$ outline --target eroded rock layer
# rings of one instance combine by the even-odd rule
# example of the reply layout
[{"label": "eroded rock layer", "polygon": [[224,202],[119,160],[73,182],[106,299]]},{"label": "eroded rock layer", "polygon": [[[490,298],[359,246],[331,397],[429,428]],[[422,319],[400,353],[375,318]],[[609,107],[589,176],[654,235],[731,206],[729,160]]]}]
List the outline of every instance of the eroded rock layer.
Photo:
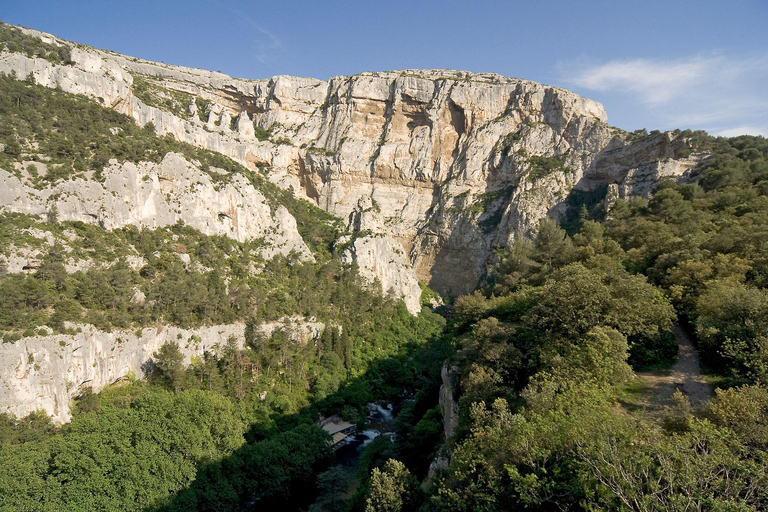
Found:
[{"label": "eroded rock layer", "polygon": [[[609,205],[615,198],[650,194],[660,179],[682,179],[704,155],[691,154],[686,139],[670,132],[641,138],[609,126],[602,105],[565,90],[520,79],[450,70],[411,70],[369,73],[323,80],[283,76],[260,80],[235,79],[220,73],[155,63],[70,43],[44,33],[23,29],[27,34],[70,49],[70,60],[60,64],[18,53],[0,52],[0,72],[86,96],[166,136],[229,156],[344,220],[350,233],[337,241],[335,253],[343,262],[356,263],[362,275],[381,286],[383,292],[403,299],[412,314],[420,311],[420,280],[441,292],[456,295],[470,291],[484,274],[494,249],[507,247],[516,237],[533,235],[542,217],[564,218],[571,197],[579,192],[601,192]],[[294,254],[307,261],[313,258],[286,207],[268,204],[263,194],[242,176],[232,176],[225,185],[214,183],[201,166],[180,154],[168,153],[159,163],[110,161],[98,180],[83,176],[41,188],[33,186],[29,173],[44,175],[46,163],[37,161],[0,171],[0,210],[41,215],[55,213],[60,220],[78,220],[111,229],[127,225],[153,228],[181,222],[206,234],[225,235],[240,241],[262,239],[263,257]],[[158,327],[137,333],[104,333],[84,325],[77,335],[31,336],[0,347],[0,411],[22,415],[40,408],[61,422],[69,419],[68,401],[85,385],[97,390],[140,369],[165,341],[181,340],[185,358],[220,345],[231,336],[242,339],[242,324],[191,330]],[[35,255],[19,249],[4,262],[9,272],[30,270]],[[298,338],[317,337],[323,325],[310,322]],[[66,271],[80,270],[75,261]]]},{"label": "eroded rock layer", "polygon": [[[403,270],[401,263],[359,261],[370,277],[398,286],[383,289],[407,299],[412,310],[417,307],[418,290],[414,276],[442,292],[458,294],[471,290],[485,271],[490,252],[534,231],[540,217],[562,215],[571,190],[592,190],[609,185],[621,196],[648,194],[659,177],[681,177],[698,161],[698,157],[678,158],[682,141],[667,133],[633,145],[631,135],[607,125],[602,105],[563,89],[489,73],[481,74],[449,70],[412,70],[370,73],[322,80],[284,76],[260,80],[234,79],[220,73],[150,62],[79,46],[72,48],[72,65],[58,65],[17,54],[3,54],[0,71],[32,76],[37,83],[97,98],[109,107],[134,117],[140,124],[153,123],[158,133],[225,154],[253,168],[263,167],[273,181],[309,199],[327,211],[349,221],[350,230],[360,201],[369,202],[377,215],[377,232],[399,244],[414,272]],[[137,80],[149,83],[157,97],[169,101],[141,101],[135,92]],[[43,33],[29,32],[61,45],[71,44]],[[168,108],[170,100],[187,103],[183,109]]]}]

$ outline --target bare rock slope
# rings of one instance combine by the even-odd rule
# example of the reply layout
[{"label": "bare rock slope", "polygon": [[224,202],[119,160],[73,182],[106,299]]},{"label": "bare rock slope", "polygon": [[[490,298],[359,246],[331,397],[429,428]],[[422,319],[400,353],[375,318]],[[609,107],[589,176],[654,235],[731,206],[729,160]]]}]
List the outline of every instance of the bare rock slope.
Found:
[{"label": "bare rock slope", "polygon": [[485,271],[491,251],[535,231],[539,218],[564,214],[567,196],[575,189],[589,191],[610,185],[615,196],[647,195],[660,177],[682,177],[698,160],[698,156],[677,159],[686,142],[669,132],[635,144],[631,135],[607,125],[602,105],[563,89],[489,73],[480,74],[449,70],[412,70],[370,73],[322,80],[284,76],[258,80],[235,79],[216,72],[155,63],[69,43],[43,33],[27,31],[52,43],[71,46],[71,65],[59,65],[18,54],[0,54],[0,72],[14,72],[21,77],[32,76],[37,83],[96,98],[109,107],[134,117],[139,124],[153,123],[158,132],[229,156],[249,166],[265,168],[272,180],[347,221],[351,230],[360,200],[373,204],[378,215],[377,232],[399,245],[408,264],[405,268],[387,249],[384,261],[370,259],[375,251],[351,251],[347,256],[358,261],[364,273],[407,301],[416,311],[419,291],[415,277],[443,292],[458,294],[471,290]]},{"label": "bare rock slope", "polygon": [[[270,180],[344,220],[351,234],[337,241],[336,253],[343,261],[357,264],[362,275],[381,286],[382,291],[404,300],[412,314],[420,311],[420,279],[441,292],[460,294],[471,290],[485,272],[494,249],[507,247],[517,237],[533,235],[541,217],[562,218],[575,191],[607,193],[606,199],[650,194],[659,179],[681,179],[704,155],[690,154],[685,138],[670,132],[640,139],[608,125],[602,105],[568,91],[520,79],[450,70],[413,70],[367,73],[321,80],[284,76],[258,80],[235,79],[217,72],[161,64],[78,45],[41,32],[22,29],[45,43],[69,48],[70,60],[59,64],[20,53],[0,52],[0,72],[85,96],[174,138],[230,157],[252,169],[264,170]],[[293,253],[308,261],[312,256],[287,208],[269,206],[262,193],[244,178],[233,175],[223,187],[184,156],[170,152],[160,163],[109,162],[100,180],[81,178],[38,189],[24,177],[25,169],[0,169],[0,210],[43,215],[55,209],[60,220],[78,220],[111,229],[127,225],[158,227],[182,222],[206,234],[225,235],[237,240],[264,238],[264,257]],[[39,407],[62,422],[69,419],[68,399],[84,384],[97,389],[140,369],[165,340],[203,338],[203,344],[184,346],[188,357],[233,335],[241,337],[242,325],[210,327],[204,333],[156,329],[139,336],[127,333],[102,333],[87,329],[78,335],[29,337],[0,347],[0,410],[22,415]],[[11,270],[23,268],[26,256],[20,252],[7,266]]]}]

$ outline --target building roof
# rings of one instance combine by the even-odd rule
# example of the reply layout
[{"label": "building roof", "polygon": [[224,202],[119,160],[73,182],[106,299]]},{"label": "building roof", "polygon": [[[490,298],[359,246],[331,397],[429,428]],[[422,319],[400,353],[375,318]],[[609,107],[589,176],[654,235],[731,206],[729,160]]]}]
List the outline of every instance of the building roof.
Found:
[{"label": "building roof", "polygon": [[337,442],[336,438],[336,434],[340,433],[344,433],[344,436],[340,438],[342,439],[350,432],[344,432],[350,429],[354,429],[356,425],[343,420],[337,415],[333,415],[327,418],[323,418],[317,423],[321,428],[334,438],[334,443]]}]

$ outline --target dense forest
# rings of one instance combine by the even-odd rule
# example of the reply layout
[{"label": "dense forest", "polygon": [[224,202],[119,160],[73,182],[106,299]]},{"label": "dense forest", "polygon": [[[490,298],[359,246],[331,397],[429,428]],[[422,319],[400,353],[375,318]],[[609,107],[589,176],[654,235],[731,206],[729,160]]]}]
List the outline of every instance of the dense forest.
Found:
[{"label": "dense forest", "polygon": [[[79,222],[60,222],[54,210],[44,217],[0,213],[0,251],[6,257],[13,247],[45,251],[39,268],[25,274],[0,273],[0,334],[4,343],[47,332],[66,334],[86,323],[106,331],[166,324],[190,327],[241,321],[247,324],[244,347],[232,341],[185,364],[177,344],[168,343],[155,353],[147,372],[93,393],[87,388],[75,399],[71,424],[55,425],[39,412],[20,419],[0,414],[0,510],[298,510],[361,511],[650,510],[755,511],[768,509],[768,187],[768,140],[758,137],[715,138],[701,132],[682,132],[694,151],[708,155],[685,180],[660,182],[650,199],[616,200],[573,194],[567,221],[541,220],[536,236],[500,250],[476,291],[435,308],[425,287],[421,315],[411,316],[399,301],[383,297],[334,256],[341,226],[330,216],[227,158],[164,138],[89,100],[0,75],[0,167],[13,171],[33,153],[56,171],[30,179],[39,187],[92,172],[95,180],[107,159],[157,161],[170,150],[195,160],[218,181],[235,172],[245,175],[275,205],[289,208],[317,261],[259,257],[260,239],[242,243],[223,237],[206,236],[182,224],[152,230],[129,227],[110,231]],[[352,468],[341,466],[316,419],[333,413],[363,428],[370,403],[394,404],[395,436],[375,438]],[[693,406],[682,391],[660,403],[641,377],[646,372],[665,372],[678,356],[677,330],[693,338],[714,394],[708,402]],[[263,336],[255,326],[292,315],[317,318],[325,327],[319,339],[305,343],[292,339],[288,326]],[[67,54],[3,27],[0,46],[65,63]],[[439,396],[444,379],[459,409],[453,436],[446,440]],[[64,260],[73,257],[97,262],[86,269],[67,273]],[[447,463],[429,468],[437,456]]]},{"label": "dense forest", "polygon": [[[451,360],[458,372],[462,416],[450,466],[424,507],[439,510],[764,510],[768,507],[767,436],[768,390],[764,387],[768,360],[768,295],[766,277],[768,258],[768,141],[761,137],[714,138],[702,133],[688,133],[699,151],[712,152],[686,183],[661,182],[650,200],[635,198],[610,205],[583,205],[576,230],[570,236],[551,220],[542,220],[536,240],[519,242],[502,254],[481,288],[472,295],[456,299],[450,330],[456,351]],[[632,371],[669,366],[677,351],[671,329],[677,322],[694,337],[716,394],[705,406],[694,409],[681,392],[661,408],[637,407],[633,396],[644,391]]]}]

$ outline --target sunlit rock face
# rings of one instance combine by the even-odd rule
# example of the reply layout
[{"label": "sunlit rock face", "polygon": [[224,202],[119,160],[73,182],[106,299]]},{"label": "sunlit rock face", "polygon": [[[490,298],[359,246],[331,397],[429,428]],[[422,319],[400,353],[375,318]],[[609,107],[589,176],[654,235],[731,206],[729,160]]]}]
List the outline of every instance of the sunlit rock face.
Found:
[{"label": "sunlit rock face", "polygon": [[[275,175],[331,213],[350,220],[350,229],[379,232],[400,243],[419,278],[444,293],[459,294],[471,290],[485,271],[492,249],[507,246],[516,236],[530,236],[543,216],[562,217],[572,189],[593,190],[612,183],[622,184],[621,195],[647,195],[661,176],[681,176],[696,162],[695,158],[674,160],[679,142],[669,133],[632,146],[629,135],[607,125],[602,105],[562,89],[496,75],[443,70],[409,70],[332,78],[329,82],[293,77],[277,77],[255,85],[254,121],[261,127],[271,127],[293,143],[295,153],[288,159],[284,149],[270,162]],[[376,212],[376,225],[362,227],[354,222],[362,200]],[[542,171],[542,162],[560,164]]]},{"label": "sunlit rock face", "polygon": [[[371,73],[322,80],[284,76],[260,80],[234,79],[221,73],[155,63],[69,43],[44,33],[23,29],[49,43],[71,47],[71,63],[60,65],[14,53],[0,54],[0,72],[90,98],[176,139],[229,156],[344,220],[351,233],[337,241],[336,253],[343,262],[356,264],[364,277],[381,287],[382,292],[402,299],[413,314],[420,310],[420,279],[443,293],[459,295],[472,289],[486,270],[494,249],[507,247],[517,237],[533,235],[541,217],[563,218],[573,191],[605,191],[607,204],[618,197],[648,196],[660,179],[683,179],[704,155],[690,155],[681,136],[670,133],[638,138],[607,125],[602,105],[562,89],[514,78],[449,70],[412,70]],[[24,177],[24,169],[0,169],[0,210],[42,215],[55,211],[60,220],[76,220],[112,229],[128,225],[152,228],[183,222],[205,234],[227,236],[239,241],[262,239],[262,256],[289,255],[305,260],[314,259],[287,208],[269,204],[264,195],[242,176],[232,176],[225,184],[212,182],[209,174],[180,154],[168,153],[159,163],[111,161],[97,180],[87,176],[36,190]],[[14,343],[0,344],[0,411],[22,416],[39,408],[58,421],[69,421],[69,400],[85,386],[98,390],[133,373],[138,375],[163,343],[177,340],[186,359],[227,342],[232,336],[242,344],[243,324],[188,329],[160,326],[135,332],[103,332],[82,325],[79,334],[26,337]],[[447,426],[455,424],[455,406],[446,368],[440,397]],[[313,319],[291,318],[297,338],[316,338],[324,327]],[[19,250],[4,263],[11,273],[30,268],[36,255]],[[141,100],[137,83],[149,84],[162,101]],[[45,163],[34,162],[38,175],[46,172]],[[260,327],[267,334],[285,322]],[[128,264],[140,268],[144,263],[127,258]]]},{"label": "sunlit rock face", "polygon": [[70,400],[88,386],[96,393],[108,385],[130,376],[141,377],[154,352],[167,342],[177,343],[188,365],[192,356],[224,346],[230,337],[234,337],[242,347],[244,324],[232,324],[188,330],[175,327],[155,327],[132,331],[102,332],[90,326],[80,326],[82,332],[72,335],[55,335],[27,337],[13,343],[0,343],[0,413],[9,413],[20,418],[39,409],[58,422],[67,422],[71,419]]},{"label": "sunlit rock face", "polygon": [[[684,176],[699,157],[675,159],[681,140],[667,133],[633,145],[631,136],[606,124],[606,114],[600,104],[568,91],[520,79],[450,70],[412,70],[370,73],[322,80],[285,76],[259,80],[235,79],[217,72],[160,64],[84,47],[74,47],[71,66],[58,65],[17,54],[6,54],[0,62],[0,71],[34,78],[37,83],[93,97],[107,106],[134,117],[139,124],[153,123],[157,132],[225,154],[253,168],[264,168],[272,181],[312,201],[325,210],[350,221],[362,198],[375,206],[379,221],[375,231],[402,249],[408,269],[383,246],[360,254],[381,255],[386,259],[362,266],[389,291],[406,299],[413,312],[417,306],[415,277],[444,293],[459,294],[472,289],[484,273],[493,249],[507,246],[515,237],[531,235],[542,216],[561,217],[572,190],[596,190],[611,185],[612,193],[624,196],[648,194],[659,178]],[[163,89],[190,99],[178,112],[142,102],[131,89],[137,75]],[[205,101],[207,112],[200,112],[194,99]],[[64,44],[71,44],[34,31],[28,32]],[[406,271],[412,276],[391,277]]]},{"label": "sunlit rock face", "polygon": [[60,182],[42,190],[36,189],[12,173],[0,169],[0,210],[39,215],[55,210],[59,220],[97,224],[106,229],[113,229],[129,225],[150,229],[172,225],[180,221],[206,235],[224,235],[239,241],[264,239],[262,253],[268,259],[277,254],[288,255],[292,252],[305,260],[313,260],[312,255],[297,230],[296,221],[284,207],[279,206],[272,211],[265,197],[243,176],[233,174],[229,183],[219,184],[213,183],[209,175],[179,154],[168,153],[160,163],[142,162],[138,164],[112,162],[103,170],[103,180],[83,178]]},{"label": "sunlit rock face", "polygon": [[[143,377],[146,370],[151,369],[153,355],[166,343],[175,343],[189,365],[193,356],[199,356],[206,351],[218,353],[232,341],[243,348],[245,324],[239,323],[188,329],[172,326],[149,327],[136,330],[119,330],[105,332],[88,325],[75,326],[81,333],[66,335],[47,335],[27,337],[13,343],[0,343],[0,413],[9,413],[20,418],[38,410],[44,412],[57,422],[68,422],[71,418],[70,401],[88,387],[95,393],[107,386],[128,378]],[[278,329],[284,329],[295,343],[306,343],[318,338],[325,325],[312,318],[293,316],[258,326],[256,331],[268,336]]]}]

